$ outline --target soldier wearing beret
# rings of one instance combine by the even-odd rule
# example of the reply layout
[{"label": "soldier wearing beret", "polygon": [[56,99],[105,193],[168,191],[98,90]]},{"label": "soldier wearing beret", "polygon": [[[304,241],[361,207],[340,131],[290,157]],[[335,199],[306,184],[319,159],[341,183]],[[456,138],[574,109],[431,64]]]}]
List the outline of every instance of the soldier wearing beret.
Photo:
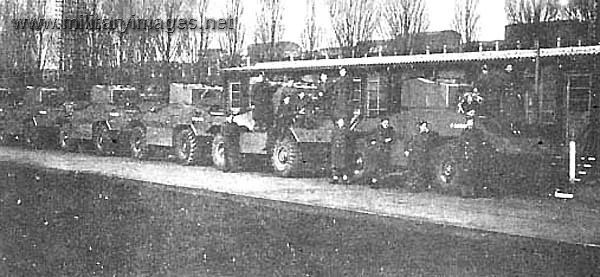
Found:
[{"label": "soldier wearing beret", "polygon": [[433,181],[434,174],[431,163],[431,155],[430,150],[434,145],[439,136],[436,132],[430,130],[428,121],[420,121],[417,125],[419,130],[407,143],[405,147],[405,154],[409,159],[408,164],[409,170],[415,177],[416,183],[412,185],[419,185],[429,187]]},{"label": "soldier wearing beret", "polygon": [[343,118],[348,121],[352,116],[353,111],[354,109],[352,99],[352,79],[347,74],[346,69],[342,67],[339,71],[340,76],[335,83],[333,88],[334,92],[333,113],[333,118]]}]

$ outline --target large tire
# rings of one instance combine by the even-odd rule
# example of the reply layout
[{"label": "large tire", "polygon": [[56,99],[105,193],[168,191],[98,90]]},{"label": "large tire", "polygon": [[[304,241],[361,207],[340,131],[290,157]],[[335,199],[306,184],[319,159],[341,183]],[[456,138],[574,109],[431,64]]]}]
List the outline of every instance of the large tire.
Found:
[{"label": "large tire", "polygon": [[145,130],[140,126],[133,128],[130,134],[129,139],[129,149],[131,157],[137,159],[141,160],[147,158],[149,154],[149,147],[147,143]]},{"label": "large tire", "polygon": [[178,131],[174,138],[173,148],[175,152],[177,158],[180,163],[186,165],[190,165],[195,163],[199,159],[200,151],[199,140],[192,130],[186,128]]},{"label": "large tire", "polygon": [[37,128],[32,120],[25,122],[24,139],[24,141],[27,146],[33,149],[37,149],[41,148],[41,138],[39,130]]},{"label": "large tire", "polygon": [[216,168],[220,170],[226,170],[225,153],[224,149],[225,150],[224,146],[225,142],[224,138],[222,134],[216,134],[213,138],[212,144],[211,155],[213,163],[213,164]]},{"label": "large tire", "polygon": [[302,156],[302,152],[298,144],[286,138],[285,139],[277,140],[272,150],[271,160],[273,169],[276,175],[282,177],[291,177],[296,175],[302,171],[303,160]]},{"label": "large tire", "polygon": [[99,124],[93,130],[92,140],[94,147],[95,153],[102,156],[111,155],[110,145],[112,142],[111,136],[110,136],[108,127],[104,124]]}]

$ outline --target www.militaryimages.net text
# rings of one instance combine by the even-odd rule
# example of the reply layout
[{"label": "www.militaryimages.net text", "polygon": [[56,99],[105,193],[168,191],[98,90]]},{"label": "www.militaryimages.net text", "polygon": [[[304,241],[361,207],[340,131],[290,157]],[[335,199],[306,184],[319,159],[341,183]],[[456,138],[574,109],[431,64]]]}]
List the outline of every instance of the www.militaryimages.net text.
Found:
[{"label": "www.militaryimages.net text", "polygon": [[171,33],[180,30],[197,30],[204,31],[229,30],[233,29],[236,24],[237,18],[208,18],[200,20],[191,18],[159,19],[154,19],[138,18],[134,15],[128,19],[112,18],[99,18],[88,16],[81,16],[77,18],[48,19],[40,18],[17,18],[12,20],[13,27],[18,30],[39,30],[43,29],[48,30],[95,31],[116,31],[120,32],[137,31],[165,31]]}]

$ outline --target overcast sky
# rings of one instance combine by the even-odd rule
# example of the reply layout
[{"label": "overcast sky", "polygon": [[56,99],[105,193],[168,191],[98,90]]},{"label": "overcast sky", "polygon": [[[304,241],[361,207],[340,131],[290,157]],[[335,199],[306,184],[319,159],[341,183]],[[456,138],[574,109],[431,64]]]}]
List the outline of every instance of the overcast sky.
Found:
[{"label": "overcast sky", "polygon": [[[506,18],[504,12],[504,0],[480,0],[480,23],[479,40],[496,40],[503,39],[504,35],[504,27],[506,24]],[[300,43],[300,35],[304,26],[304,21],[306,6],[306,0],[283,0],[286,7],[284,14],[285,31],[283,40]],[[453,16],[454,6],[456,0],[426,0],[430,19],[430,27],[428,31],[433,31],[450,30]],[[245,14],[243,19],[248,25],[251,31],[258,15],[257,4],[258,0],[244,0]],[[209,15],[217,17],[221,17],[225,1],[212,0]],[[328,15],[324,0],[316,0],[322,2],[323,8],[319,10],[318,21],[323,22],[323,25],[328,25]],[[253,35],[248,32],[246,39],[246,44],[253,43]],[[329,46],[327,45],[320,45],[323,47]]]}]

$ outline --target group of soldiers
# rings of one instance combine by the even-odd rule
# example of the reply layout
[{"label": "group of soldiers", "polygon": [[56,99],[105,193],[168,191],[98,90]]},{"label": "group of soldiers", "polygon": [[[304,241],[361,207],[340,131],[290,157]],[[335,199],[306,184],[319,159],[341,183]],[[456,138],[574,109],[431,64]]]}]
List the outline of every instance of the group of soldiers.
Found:
[{"label": "group of soldiers", "polygon": [[522,122],[525,116],[524,101],[522,94],[522,81],[518,74],[514,69],[512,64],[508,64],[501,70],[490,71],[487,65],[484,64],[478,77],[474,82],[477,95],[485,99],[486,104],[481,109],[480,113],[494,116],[501,119],[505,122],[513,134],[517,135],[521,134]]},{"label": "group of soldiers", "polygon": [[[333,121],[334,127],[330,147],[329,159],[331,167],[330,183],[335,184],[365,183],[373,185],[377,183],[392,170],[391,165],[392,146],[396,141],[394,129],[390,124],[390,119],[384,115],[380,119],[380,124],[376,129],[368,132],[358,132],[354,130],[360,117],[359,107],[355,107],[352,95],[353,91],[352,80],[346,69],[342,67],[339,71],[339,76],[334,82],[329,82],[327,74],[321,74],[318,86],[318,94],[309,96],[301,90],[294,89],[292,79],[284,83],[279,88],[271,87],[261,74],[253,85],[254,115],[258,130],[266,130],[268,134],[265,150],[271,149],[276,140],[284,134],[286,128],[292,125],[300,124],[300,120],[306,115],[308,109],[313,109],[317,106],[328,113]],[[409,169],[424,183],[431,180],[432,174],[429,149],[437,137],[437,133],[430,130],[430,123],[423,121],[417,124],[419,132],[405,144],[405,153],[409,161]],[[229,114],[224,126],[226,171],[234,172],[239,170],[239,135],[242,130],[233,121],[233,114]],[[355,143],[359,138],[367,144],[362,157],[362,166],[358,163],[355,150]],[[355,174],[360,170],[362,174]]]}]

